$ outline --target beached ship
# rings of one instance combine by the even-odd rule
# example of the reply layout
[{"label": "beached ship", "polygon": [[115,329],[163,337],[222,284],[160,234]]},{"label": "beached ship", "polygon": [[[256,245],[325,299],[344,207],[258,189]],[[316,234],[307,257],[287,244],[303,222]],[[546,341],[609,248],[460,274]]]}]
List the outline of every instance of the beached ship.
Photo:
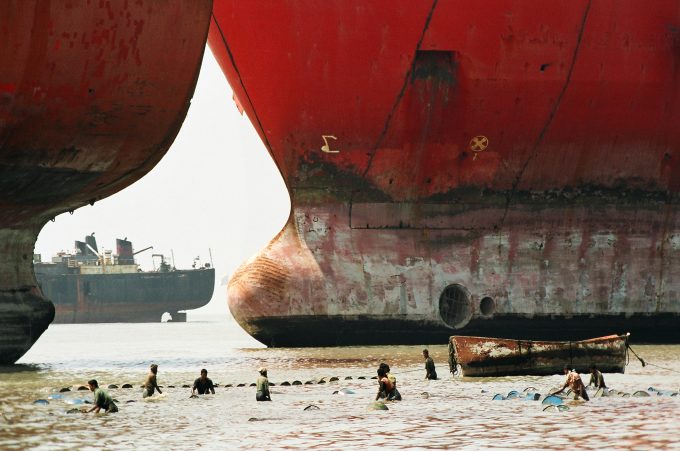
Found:
[{"label": "beached ship", "polygon": [[602,330],[628,330],[641,341],[680,341],[680,208],[680,9],[676,0],[660,0],[651,5],[635,0],[588,0],[532,2],[450,0],[430,1],[393,0],[244,2],[237,0],[215,0],[208,41],[234,91],[236,102],[247,114],[278,167],[290,193],[292,210],[285,227],[267,246],[232,275],[228,290],[230,310],[242,326],[262,343],[280,346],[399,343],[445,343],[452,334],[562,340],[598,336]]},{"label": "beached ship", "polygon": [[595,365],[599,371],[610,373],[624,373],[627,362],[628,341],[630,334],[613,335],[577,341],[544,341],[466,336],[451,336],[449,342],[449,365],[452,373],[457,373],[459,365],[462,376],[487,377],[522,375],[543,375],[562,374],[565,365],[579,372],[588,373],[591,365]]},{"label": "beached ship", "polygon": [[12,363],[27,351],[52,321],[55,309],[41,294],[34,276],[31,257],[37,236],[43,225],[58,214],[96,202],[132,184],[153,168],[171,145],[186,115],[198,76],[205,46],[212,6],[212,0],[134,1],[110,1],[70,0],[66,1],[10,0],[0,4],[0,198],[0,363]]},{"label": "beached ship", "polygon": [[35,273],[42,293],[55,305],[55,323],[149,322],[159,322],[165,313],[170,313],[172,321],[186,321],[186,310],[202,307],[210,301],[214,290],[215,272],[210,263],[194,265],[192,269],[178,270],[160,254],[154,254],[158,259],[158,266],[152,271],[141,271],[133,256],[149,248],[133,252],[132,243],[126,239],[116,239],[117,253],[107,250],[99,250],[94,235],[85,236],[85,241],[75,241],[75,253],[60,253],[49,262],[41,262],[38,255],[34,262]]},{"label": "beached ship", "polygon": [[173,140],[188,109],[207,36],[240,106],[248,115],[279,168],[291,195],[292,213],[282,232],[231,277],[228,302],[235,317],[253,336],[270,345],[396,342],[443,342],[452,334],[586,338],[604,330],[630,330],[642,340],[677,341],[680,313],[680,232],[677,194],[680,189],[680,13],[675,0],[657,0],[652,7],[636,0],[584,0],[541,2],[434,0],[427,2],[384,0],[246,2],[234,0],[197,0],[117,2],[9,0],[0,13],[0,192],[0,362],[13,362],[32,345],[53,318],[53,307],[41,296],[30,264],[33,245],[42,225],[57,214],[97,201],[136,181],[159,161]]}]

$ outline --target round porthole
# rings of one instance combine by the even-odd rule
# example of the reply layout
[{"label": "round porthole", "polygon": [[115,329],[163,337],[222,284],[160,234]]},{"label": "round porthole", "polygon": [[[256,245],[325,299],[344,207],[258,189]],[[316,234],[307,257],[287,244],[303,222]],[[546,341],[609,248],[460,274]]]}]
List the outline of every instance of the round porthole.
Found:
[{"label": "round porthole", "polygon": [[469,322],[472,316],[472,311],[470,299],[470,295],[466,288],[458,284],[453,284],[446,287],[440,296],[439,305],[440,315],[443,321],[448,325],[454,328],[462,328]]},{"label": "round porthole", "polygon": [[480,313],[484,316],[492,316],[496,309],[495,301],[492,298],[487,296],[483,298],[480,302]]}]

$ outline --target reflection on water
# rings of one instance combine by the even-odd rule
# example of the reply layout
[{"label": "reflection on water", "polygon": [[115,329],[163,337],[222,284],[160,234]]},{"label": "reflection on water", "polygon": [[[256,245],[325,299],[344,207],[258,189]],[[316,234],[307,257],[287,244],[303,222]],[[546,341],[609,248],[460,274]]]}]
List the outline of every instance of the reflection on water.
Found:
[{"label": "reflection on water", "polygon": [[[535,448],[569,447],[658,449],[678,446],[676,419],[680,413],[680,396],[620,397],[594,398],[588,403],[569,401],[570,411],[545,413],[540,402],[517,399],[493,402],[493,395],[534,386],[541,394],[563,382],[563,376],[462,379],[448,376],[446,346],[426,344],[438,367],[439,381],[425,381],[421,346],[267,349],[235,329],[232,323],[170,323],[160,324],[54,325],[18,365],[0,369],[0,449],[109,447],[116,448],[162,447],[177,449],[203,447],[211,449],[300,447],[321,449],[378,447]],[[653,387],[671,391],[680,389],[680,346],[634,346],[636,352],[651,364],[643,368],[633,357],[626,374],[605,374],[608,386],[629,393]],[[90,391],[57,392],[63,387],[77,388],[91,378],[99,379],[100,385],[133,383],[134,389],[110,389],[120,408],[119,414],[69,414],[65,412],[92,398]],[[389,411],[368,410],[378,387],[372,378],[380,360],[389,362],[398,379],[398,387],[405,401],[389,404]],[[259,366],[267,366],[272,383],[272,403],[256,403],[254,386],[224,388],[224,384],[254,383]],[[208,368],[210,378],[219,385],[216,395],[189,399],[191,388],[181,388],[198,377],[201,368]],[[151,362],[159,363],[158,379],[165,395],[142,400],[140,386]],[[319,379],[336,375],[340,380],[319,385]],[[303,385],[280,386],[281,382],[299,380]],[[354,394],[332,394],[342,388],[353,389]],[[48,399],[48,405],[32,404],[37,399]],[[312,403],[321,410],[303,410]]]}]

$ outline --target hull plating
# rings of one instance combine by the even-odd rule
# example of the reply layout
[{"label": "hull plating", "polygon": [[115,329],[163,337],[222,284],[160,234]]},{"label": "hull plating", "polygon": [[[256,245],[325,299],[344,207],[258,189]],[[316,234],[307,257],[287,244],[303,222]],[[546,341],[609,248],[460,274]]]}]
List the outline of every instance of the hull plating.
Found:
[{"label": "hull plating", "polygon": [[[653,10],[637,1],[591,0],[532,3],[458,0],[425,2],[279,2],[275,6],[227,0],[216,0],[208,39],[236,95],[278,166],[291,195],[292,212],[283,232],[232,276],[229,287],[229,308],[243,327],[266,344],[313,345],[329,340],[307,332],[329,330],[336,343],[372,343],[386,325],[396,325],[393,342],[446,341],[449,335],[495,335],[573,339],[631,330],[639,341],[680,341],[680,236],[678,201],[680,178],[680,15],[677,1],[658,1]],[[330,328],[342,324],[341,334]]]},{"label": "hull plating", "polygon": [[126,187],[152,169],[168,149],[185,117],[197,78],[209,22],[212,1],[183,0],[167,3],[146,0],[121,2],[11,0],[3,3],[0,18],[0,189],[0,363],[12,363],[24,353],[53,320],[54,308],[38,291],[31,261],[36,236],[44,223],[58,214],[97,201]]}]

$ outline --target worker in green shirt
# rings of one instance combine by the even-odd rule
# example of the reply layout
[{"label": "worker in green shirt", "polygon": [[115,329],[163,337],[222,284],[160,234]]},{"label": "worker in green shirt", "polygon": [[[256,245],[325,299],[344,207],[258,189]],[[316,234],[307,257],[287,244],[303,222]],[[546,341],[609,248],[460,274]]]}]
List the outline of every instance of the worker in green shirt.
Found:
[{"label": "worker in green shirt", "polygon": [[256,382],[256,401],[271,401],[271,398],[269,390],[269,385],[267,375],[267,371],[265,367],[261,367],[257,370],[260,374]]},{"label": "worker in green shirt", "polygon": [[602,373],[598,370],[594,364],[590,364],[590,369],[591,377],[588,386],[593,385],[597,388],[603,388],[603,389],[607,388]]},{"label": "worker in green shirt", "polygon": [[88,381],[88,384],[90,391],[94,392],[94,406],[87,412],[94,412],[99,413],[101,409],[104,409],[106,413],[113,413],[118,412],[118,409],[112,398],[108,392],[98,386],[98,382],[94,379]]},{"label": "worker in green shirt", "polygon": [[423,349],[422,354],[425,360],[425,366],[426,374],[425,378],[429,380],[437,380],[437,374],[435,369],[435,365],[432,358],[429,355],[428,349]]}]

